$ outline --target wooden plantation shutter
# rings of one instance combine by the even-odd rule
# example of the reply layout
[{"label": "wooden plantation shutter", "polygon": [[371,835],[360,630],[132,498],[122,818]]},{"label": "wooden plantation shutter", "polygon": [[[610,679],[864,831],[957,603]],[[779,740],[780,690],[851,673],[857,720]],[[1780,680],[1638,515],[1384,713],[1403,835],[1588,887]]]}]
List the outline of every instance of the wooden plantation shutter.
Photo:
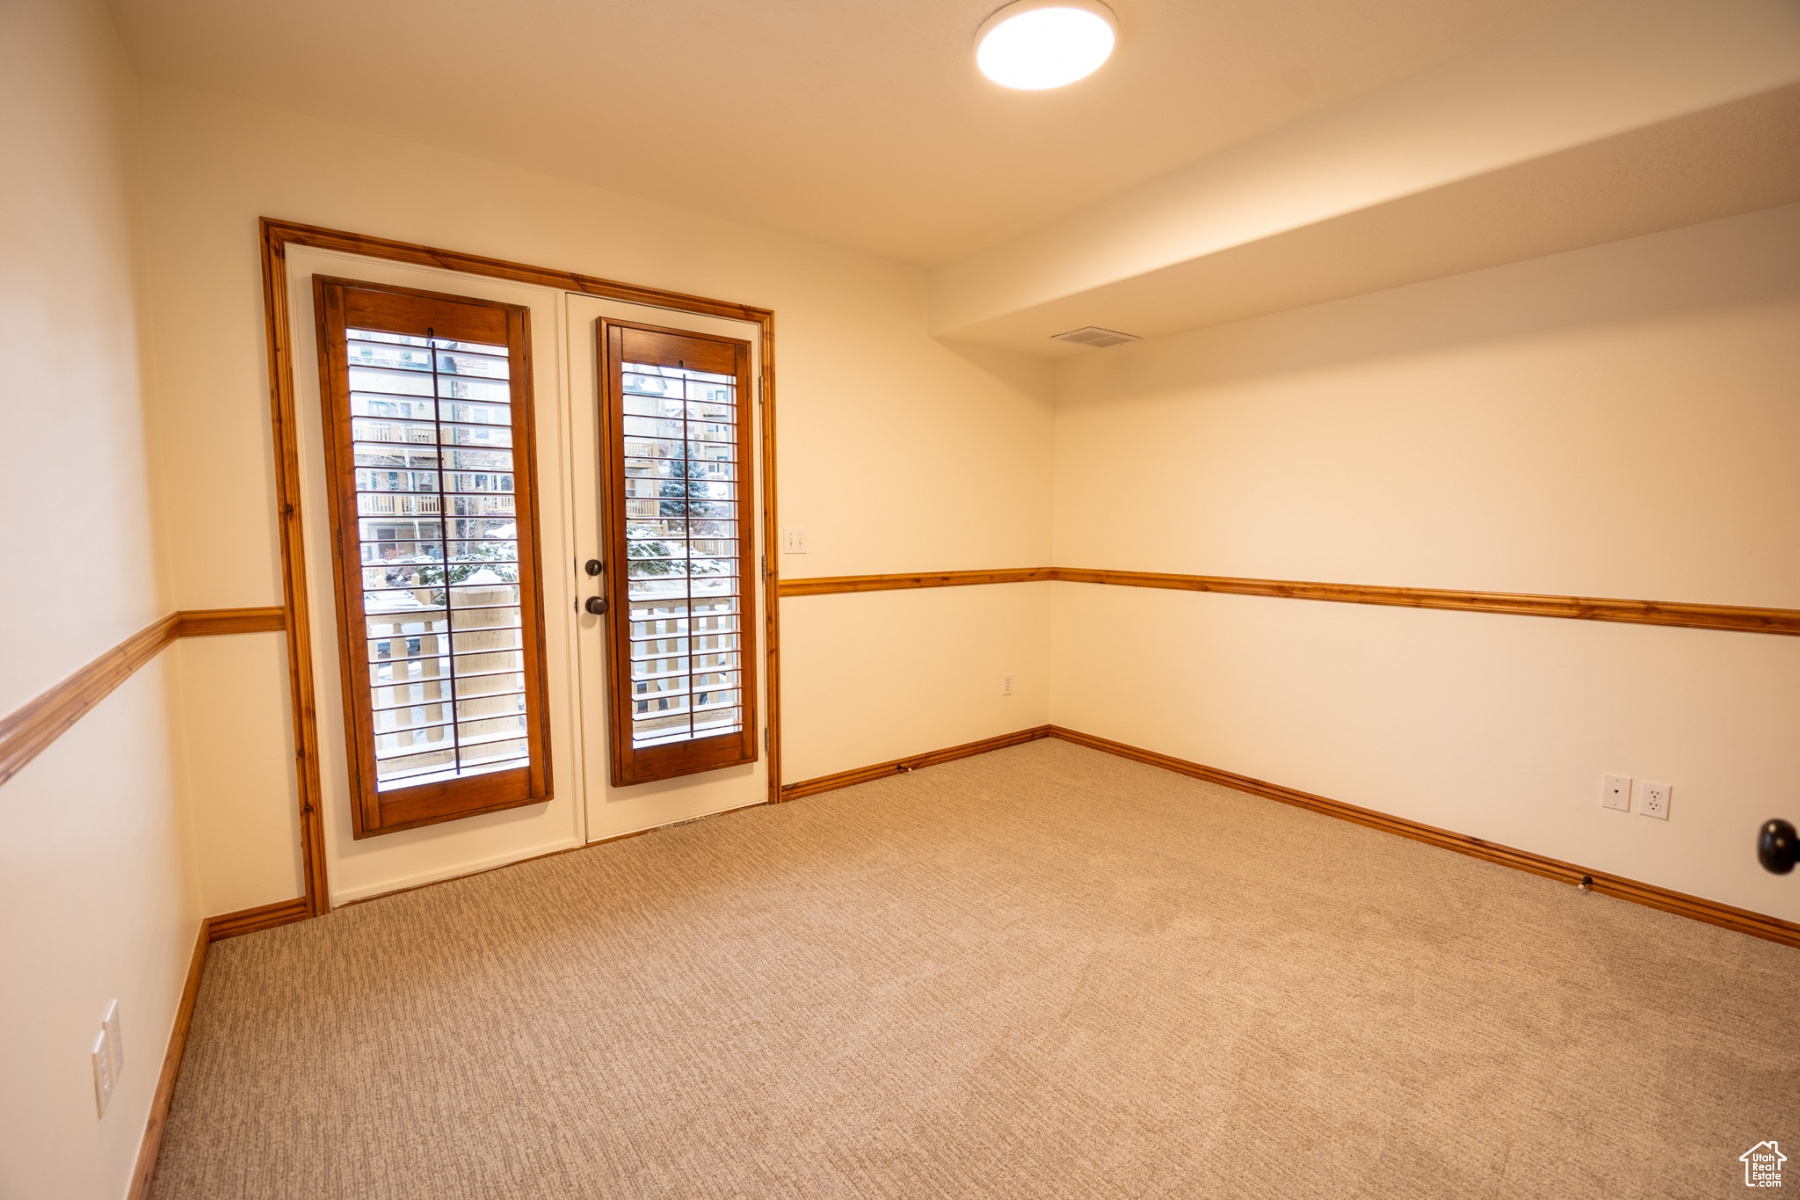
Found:
[{"label": "wooden plantation shutter", "polygon": [[754,503],[749,342],[605,320],[601,323],[603,488],[613,785],[622,786],[756,761],[758,755],[754,627]]},{"label": "wooden plantation shutter", "polygon": [[360,837],[546,800],[550,781],[527,310],[519,306],[323,277],[315,279],[333,559],[355,835]]}]

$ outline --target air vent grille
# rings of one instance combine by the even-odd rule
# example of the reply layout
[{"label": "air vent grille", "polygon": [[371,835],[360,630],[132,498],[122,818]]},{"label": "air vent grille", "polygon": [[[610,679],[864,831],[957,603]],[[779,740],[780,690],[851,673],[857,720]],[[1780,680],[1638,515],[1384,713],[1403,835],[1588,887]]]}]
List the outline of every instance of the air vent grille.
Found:
[{"label": "air vent grille", "polygon": [[1139,336],[1093,326],[1089,326],[1053,335],[1053,339],[1098,348],[1103,348],[1139,340]]}]

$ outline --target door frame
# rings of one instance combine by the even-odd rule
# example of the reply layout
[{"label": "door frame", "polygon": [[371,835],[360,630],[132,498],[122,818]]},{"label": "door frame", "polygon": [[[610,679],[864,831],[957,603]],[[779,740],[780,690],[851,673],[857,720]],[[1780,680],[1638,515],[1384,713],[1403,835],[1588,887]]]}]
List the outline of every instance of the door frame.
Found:
[{"label": "door frame", "polygon": [[[534,285],[603,298],[752,323],[760,329],[760,371],[757,381],[762,412],[762,529],[777,530],[776,399],[773,310],[421,245],[264,217],[259,220],[275,478],[275,514],[280,536],[284,617],[295,750],[302,876],[309,915],[320,916],[330,909],[322,804],[319,741],[301,504],[301,478],[293,355],[312,351],[293,344],[288,303],[287,248],[298,245]],[[781,801],[778,572],[765,556],[763,565],[764,665],[767,702],[766,803]]]}]

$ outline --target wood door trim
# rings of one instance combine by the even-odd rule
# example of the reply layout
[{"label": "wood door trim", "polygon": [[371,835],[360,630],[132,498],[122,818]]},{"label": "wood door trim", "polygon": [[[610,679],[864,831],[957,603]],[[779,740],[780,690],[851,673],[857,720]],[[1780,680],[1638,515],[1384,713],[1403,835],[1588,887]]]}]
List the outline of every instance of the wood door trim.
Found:
[{"label": "wood door trim", "polygon": [[[288,247],[302,246],[528,284],[672,310],[748,322],[760,327],[761,371],[757,386],[764,441],[762,504],[765,541],[778,526],[776,480],[776,410],[774,314],[768,309],[399,241],[264,217],[259,222],[276,491],[296,754],[296,777],[306,895],[316,916],[330,910],[324,843],[316,702],[303,537],[292,337],[286,270]],[[765,716],[768,801],[779,801],[781,756],[778,577],[771,567],[763,572],[767,707]]]},{"label": "wood door trim", "polygon": [[178,637],[278,631],[284,627],[281,608],[242,608],[177,611],[166,615],[105,652],[0,721],[0,785],[8,781],[95,706]]},{"label": "wood door trim", "polygon": [[329,891],[323,826],[315,683],[313,676],[309,603],[307,591],[292,340],[286,274],[286,242],[263,221],[260,229],[267,358],[269,369],[276,512],[281,554],[291,710],[296,758],[296,786],[304,893],[314,917],[329,911]]},{"label": "wood door trim", "polygon": [[1800,637],[1800,609],[1722,605],[1669,601],[1472,591],[1060,567],[1044,567],[975,571],[817,577],[782,581],[778,595],[789,597],[937,587],[1051,581],[1206,592],[1265,597],[1655,625]]}]

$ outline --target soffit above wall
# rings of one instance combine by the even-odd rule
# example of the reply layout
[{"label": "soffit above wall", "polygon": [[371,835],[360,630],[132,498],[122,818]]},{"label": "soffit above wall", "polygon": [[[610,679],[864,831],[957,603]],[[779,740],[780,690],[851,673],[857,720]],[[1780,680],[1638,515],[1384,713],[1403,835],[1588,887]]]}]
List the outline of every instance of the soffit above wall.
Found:
[{"label": "soffit above wall", "polygon": [[1050,340],[1063,330],[1091,325],[1157,336],[1800,201],[1800,8],[1781,0],[1734,0],[1702,7],[1671,0],[1598,6],[1477,53],[1458,63],[1264,136],[1046,228],[931,273],[931,327],[936,336],[1055,357],[1100,352]]},{"label": "soffit above wall", "polygon": [[1000,0],[916,0],[882,5],[826,0],[749,4],[733,0],[434,0],[321,0],[257,4],[233,0],[112,0],[134,64],[141,73],[698,211],[921,264],[951,261],[1236,144],[1454,59],[1580,7],[1581,0],[1112,0],[1123,25],[1118,56],[1095,76],[1063,91],[1015,93],[990,84],[974,70],[972,34]]}]

